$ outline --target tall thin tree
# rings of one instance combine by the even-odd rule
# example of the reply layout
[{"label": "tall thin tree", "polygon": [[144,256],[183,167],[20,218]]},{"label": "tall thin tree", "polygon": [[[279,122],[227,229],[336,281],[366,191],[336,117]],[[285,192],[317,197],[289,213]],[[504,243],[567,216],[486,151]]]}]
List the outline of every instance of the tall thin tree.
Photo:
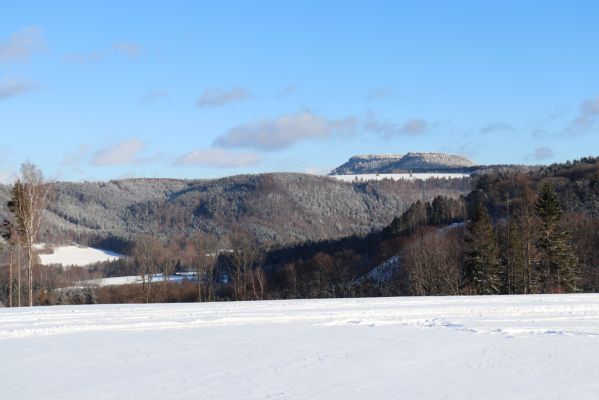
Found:
[{"label": "tall thin tree", "polygon": [[33,247],[41,226],[43,210],[47,207],[50,193],[50,185],[45,183],[42,172],[34,164],[26,163],[21,166],[21,179],[16,182],[13,188],[10,210],[14,215],[18,233],[22,240],[27,256],[28,305],[33,307]]}]

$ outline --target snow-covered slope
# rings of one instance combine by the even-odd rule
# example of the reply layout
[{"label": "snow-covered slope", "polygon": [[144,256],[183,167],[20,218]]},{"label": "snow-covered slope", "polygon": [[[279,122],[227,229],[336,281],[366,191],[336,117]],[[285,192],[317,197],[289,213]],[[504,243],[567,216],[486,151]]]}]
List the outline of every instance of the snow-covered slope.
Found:
[{"label": "snow-covered slope", "polygon": [[111,261],[125,257],[122,255],[111,251],[81,246],[72,245],[68,246],[61,246],[54,248],[52,254],[40,253],[39,257],[42,265],[49,265],[60,264],[64,266],[84,266],[93,264],[99,262]]},{"label": "snow-covered slope", "polygon": [[0,385],[3,399],[25,399],[328,399],[596,399],[599,392],[599,295],[543,295],[538,296],[393,298],[143,305],[66,306],[41,308],[5,309],[0,313]]}]

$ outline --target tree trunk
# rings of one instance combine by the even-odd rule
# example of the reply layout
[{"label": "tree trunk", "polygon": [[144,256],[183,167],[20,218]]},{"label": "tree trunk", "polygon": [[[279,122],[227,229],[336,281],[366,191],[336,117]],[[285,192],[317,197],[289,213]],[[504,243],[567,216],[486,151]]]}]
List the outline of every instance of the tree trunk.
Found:
[{"label": "tree trunk", "polygon": [[17,245],[17,304],[19,308],[21,305],[21,294],[22,288],[21,279],[22,275],[21,260],[21,250],[20,241],[18,238]]},{"label": "tree trunk", "polygon": [[8,305],[9,307],[13,307],[13,257],[13,245],[9,243],[9,252],[8,256],[9,258],[8,262],[9,264],[9,273],[8,294]]},{"label": "tree trunk", "polygon": [[32,246],[30,242],[28,245],[28,293],[29,307],[33,307],[33,273],[32,269],[33,261]]}]

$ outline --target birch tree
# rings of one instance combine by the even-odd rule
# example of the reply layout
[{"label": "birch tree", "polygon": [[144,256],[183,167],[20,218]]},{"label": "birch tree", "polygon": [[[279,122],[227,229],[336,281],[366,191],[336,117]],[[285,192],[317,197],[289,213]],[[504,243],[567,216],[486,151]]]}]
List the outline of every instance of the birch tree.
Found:
[{"label": "birch tree", "polygon": [[14,214],[17,231],[22,240],[23,246],[27,254],[27,273],[28,305],[33,307],[33,246],[41,227],[43,210],[47,207],[49,201],[50,189],[50,184],[45,182],[41,170],[31,163],[24,163],[21,168],[21,178],[15,184],[13,188],[12,198],[9,204],[9,209]]}]

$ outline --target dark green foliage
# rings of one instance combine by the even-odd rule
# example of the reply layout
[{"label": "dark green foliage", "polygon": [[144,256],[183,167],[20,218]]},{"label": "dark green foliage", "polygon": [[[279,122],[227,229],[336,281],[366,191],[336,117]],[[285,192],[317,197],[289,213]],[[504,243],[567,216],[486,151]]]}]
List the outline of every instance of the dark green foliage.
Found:
[{"label": "dark green foliage", "polygon": [[482,203],[479,203],[471,217],[464,234],[464,265],[467,277],[474,292],[478,294],[497,294],[501,292],[501,282],[499,261],[498,258],[499,254],[497,246],[497,240],[491,219],[486,209]]},{"label": "dark green foliage", "polygon": [[388,236],[393,236],[408,235],[413,233],[419,228],[426,226],[442,226],[450,224],[454,222],[462,222],[465,218],[465,206],[462,198],[453,198],[445,196],[436,196],[432,202],[423,202],[419,200],[411,205],[400,217],[396,217],[388,227],[383,232]]},{"label": "dark green foliage", "polygon": [[574,249],[570,244],[569,232],[558,225],[562,215],[562,211],[558,196],[551,184],[544,184],[535,207],[535,210],[541,221],[537,246],[541,250],[540,268],[543,279],[545,292],[558,291],[575,292],[577,288],[577,257]]}]

